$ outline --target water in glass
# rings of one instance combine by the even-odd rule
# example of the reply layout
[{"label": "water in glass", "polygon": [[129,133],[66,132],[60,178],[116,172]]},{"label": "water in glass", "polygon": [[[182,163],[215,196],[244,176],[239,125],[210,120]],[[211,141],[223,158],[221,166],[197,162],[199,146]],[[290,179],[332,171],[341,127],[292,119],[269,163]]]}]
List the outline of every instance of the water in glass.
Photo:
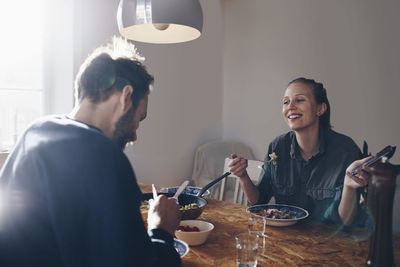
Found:
[{"label": "water in glass", "polygon": [[253,267],[257,266],[258,243],[258,236],[256,235],[251,235],[247,233],[243,234],[241,234],[236,237],[236,249],[237,251],[236,256],[236,260],[237,266],[242,267]]}]

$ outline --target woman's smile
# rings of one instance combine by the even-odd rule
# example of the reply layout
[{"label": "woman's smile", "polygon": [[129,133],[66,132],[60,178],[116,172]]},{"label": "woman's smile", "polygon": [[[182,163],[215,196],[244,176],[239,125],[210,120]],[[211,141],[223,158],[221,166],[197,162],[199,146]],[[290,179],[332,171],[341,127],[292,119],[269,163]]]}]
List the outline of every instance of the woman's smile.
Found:
[{"label": "woman's smile", "polygon": [[318,125],[318,115],[317,115],[320,105],[317,104],[312,93],[312,88],[305,84],[301,83],[293,83],[286,89],[285,94],[283,99],[283,103],[282,112],[285,120],[291,130],[297,131],[314,126]]}]

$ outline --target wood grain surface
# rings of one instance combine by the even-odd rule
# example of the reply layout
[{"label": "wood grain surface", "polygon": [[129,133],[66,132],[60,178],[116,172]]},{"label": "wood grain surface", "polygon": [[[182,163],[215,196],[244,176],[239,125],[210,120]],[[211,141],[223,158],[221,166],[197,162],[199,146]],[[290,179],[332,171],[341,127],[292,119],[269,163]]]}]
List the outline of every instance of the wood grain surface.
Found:
[{"label": "wood grain surface", "polygon": [[[315,225],[300,222],[292,226],[284,227],[278,227],[266,226],[265,249],[259,249],[258,266],[365,266],[368,253],[368,237],[361,231],[354,231],[350,233],[339,232],[335,226],[323,224]],[[191,246],[190,251],[182,260],[182,266],[236,266],[235,235],[247,231],[247,221],[246,206],[231,203],[208,198],[209,203],[205,208],[199,219],[213,223],[215,227],[205,244],[198,246]],[[400,236],[393,236],[394,252],[396,265],[400,267]],[[151,187],[143,184],[139,184],[144,192],[151,192]]]}]

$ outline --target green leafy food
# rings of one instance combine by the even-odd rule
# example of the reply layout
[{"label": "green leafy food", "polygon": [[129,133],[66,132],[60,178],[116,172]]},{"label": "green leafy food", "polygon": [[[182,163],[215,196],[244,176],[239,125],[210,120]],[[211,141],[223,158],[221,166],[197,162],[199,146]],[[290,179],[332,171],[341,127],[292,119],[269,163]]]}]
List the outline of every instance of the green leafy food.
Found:
[{"label": "green leafy food", "polygon": [[[187,210],[199,208],[199,205],[196,203],[191,203],[187,205],[179,205],[179,209],[182,211]],[[147,200],[145,200],[141,202],[140,208],[141,210],[145,210],[149,209],[149,201]]]}]

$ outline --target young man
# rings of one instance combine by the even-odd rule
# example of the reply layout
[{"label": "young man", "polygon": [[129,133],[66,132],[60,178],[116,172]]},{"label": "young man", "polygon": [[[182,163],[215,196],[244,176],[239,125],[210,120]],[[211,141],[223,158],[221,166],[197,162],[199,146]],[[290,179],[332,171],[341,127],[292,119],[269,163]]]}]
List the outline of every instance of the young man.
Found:
[{"label": "young man", "polygon": [[141,192],[137,184],[135,175],[129,162],[123,151],[127,143],[135,141],[139,122],[146,117],[149,89],[153,82],[153,78],[141,63],[134,47],[125,40],[114,38],[114,44],[97,49],[82,65],[76,78],[75,89],[78,106],[67,116],[55,116],[44,118],[36,122],[27,129],[10,155],[0,174],[0,182],[4,206],[0,221],[0,266],[181,266],[180,258],[173,246],[173,234],[179,223],[180,217],[179,208],[175,201],[160,195],[150,204],[147,233],[140,212]]}]

